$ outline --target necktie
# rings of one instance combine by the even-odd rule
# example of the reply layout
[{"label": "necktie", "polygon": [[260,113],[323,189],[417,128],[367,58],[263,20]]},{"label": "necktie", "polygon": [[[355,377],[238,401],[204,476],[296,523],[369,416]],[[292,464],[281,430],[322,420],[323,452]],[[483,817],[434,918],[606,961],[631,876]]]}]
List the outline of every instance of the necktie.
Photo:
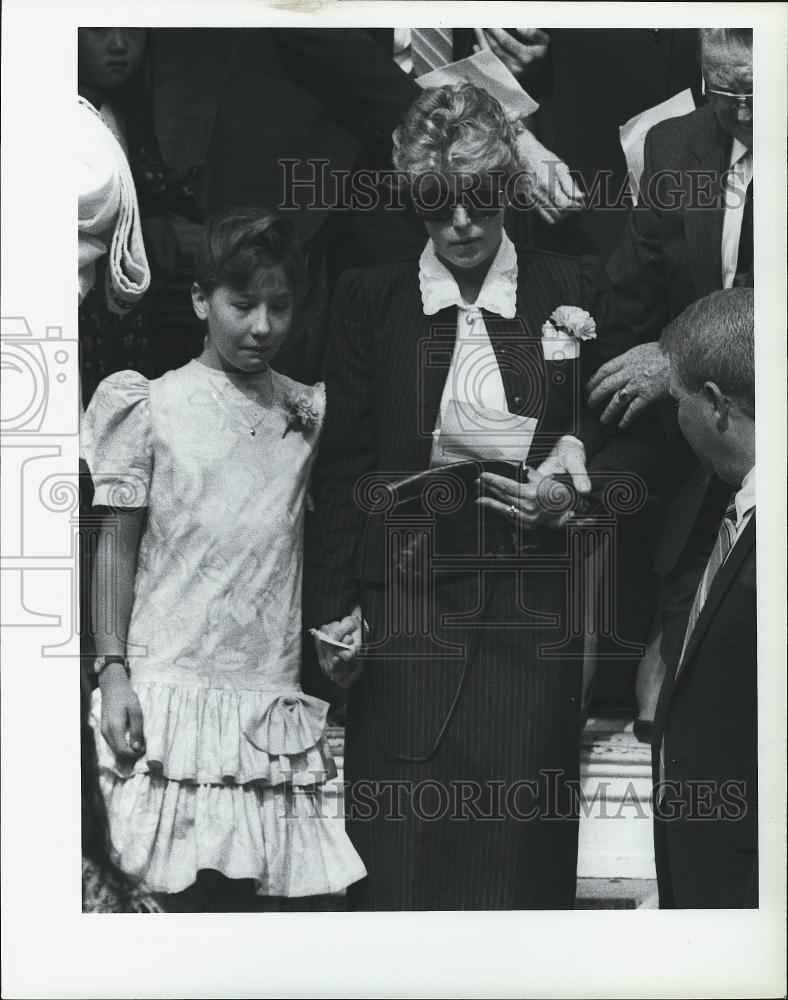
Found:
[{"label": "necktie", "polygon": [[418,77],[435,69],[445,66],[453,61],[453,47],[451,29],[427,28],[423,29],[412,29],[411,40],[411,55],[413,67],[413,76]]},{"label": "necktie", "polygon": [[747,188],[745,203],[743,212],[734,285],[738,286],[751,283],[751,274],[753,263],[753,245],[754,239],[753,220],[754,178]]},{"label": "necktie", "polygon": [[676,673],[677,678],[683,664],[683,660],[690,638],[695,627],[715,577],[720,568],[723,564],[736,538],[736,506],[733,498],[727,508],[711,553],[696,593],[690,613],[681,654]]}]

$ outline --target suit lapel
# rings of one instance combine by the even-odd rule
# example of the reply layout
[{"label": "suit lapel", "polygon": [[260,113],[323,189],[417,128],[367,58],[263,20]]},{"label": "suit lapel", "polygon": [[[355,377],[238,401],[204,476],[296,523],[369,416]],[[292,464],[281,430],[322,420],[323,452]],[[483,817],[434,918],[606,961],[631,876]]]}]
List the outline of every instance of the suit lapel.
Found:
[{"label": "suit lapel", "polygon": [[754,548],[756,539],[755,522],[755,511],[715,577],[687,646],[683,659],[683,665],[673,689],[680,687],[685,677],[691,670],[691,661],[695,651],[703,638],[721,603],[737,576],[744,562]]},{"label": "suit lapel", "polygon": [[429,463],[432,447],[432,434],[437,422],[440,405],[454,350],[456,337],[457,307],[448,307],[431,316],[424,316],[419,294],[419,307],[422,323],[418,325],[419,333],[418,342],[411,345],[415,364],[412,384],[418,387],[419,396],[417,405],[412,412],[419,412],[419,431],[420,467],[426,468]]},{"label": "suit lapel", "polygon": [[[528,458],[529,463],[537,464],[547,457],[555,442],[558,429],[571,427],[570,415],[567,409],[568,392],[573,381],[568,376],[567,366],[578,364],[574,361],[553,362],[545,360],[542,342],[542,327],[552,312],[562,301],[556,298],[552,280],[529,281],[529,257],[523,254],[519,260],[515,321],[520,348],[515,357],[515,364],[509,363],[509,375],[503,379],[510,411],[519,415],[536,417],[538,421]],[[571,304],[572,296],[569,292],[562,304]]]},{"label": "suit lapel", "polygon": [[[682,195],[689,201],[683,212],[689,264],[698,299],[721,287],[722,263],[721,247],[724,215],[723,188],[723,175],[728,166],[730,139],[719,126],[713,112],[709,108],[709,117],[704,127],[698,129],[692,149],[692,169],[698,174],[688,173],[684,179]],[[710,190],[706,188],[704,178],[711,174]],[[691,180],[694,175],[703,183],[696,186]],[[712,207],[703,206],[708,199]]]}]

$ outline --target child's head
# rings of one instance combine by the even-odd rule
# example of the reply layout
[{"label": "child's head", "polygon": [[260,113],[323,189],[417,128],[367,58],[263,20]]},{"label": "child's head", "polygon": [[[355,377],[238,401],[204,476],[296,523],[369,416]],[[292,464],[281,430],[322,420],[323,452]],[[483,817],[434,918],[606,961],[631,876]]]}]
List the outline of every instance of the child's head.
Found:
[{"label": "child's head", "polygon": [[80,92],[86,87],[101,91],[117,89],[127,83],[141,67],[145,51],[147,28],[108,27],[78,28],[78,73]]},{"label": "child's head", "polygon": [[259,208],[240,208],[218,211],[207,219],[196,257],[192,299],[196,315],[207,322],[208,330],[203,360],[211,366],[230,371],[251,373],[264,370],[285,339],[292,323],[296,300],[304,279],[304,263],[302,250],[292,225],[286,220]]}]

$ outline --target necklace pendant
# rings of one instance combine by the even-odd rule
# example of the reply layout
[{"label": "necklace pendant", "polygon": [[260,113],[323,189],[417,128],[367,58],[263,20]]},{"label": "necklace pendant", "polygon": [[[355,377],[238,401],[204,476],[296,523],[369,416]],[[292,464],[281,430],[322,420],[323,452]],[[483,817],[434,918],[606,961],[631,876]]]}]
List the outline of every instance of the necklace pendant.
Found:
[{"label": "necklace pendant", "polygon": [[250,434],[251,436],[255,436],[256,432],[254,428],[250,428]]}]

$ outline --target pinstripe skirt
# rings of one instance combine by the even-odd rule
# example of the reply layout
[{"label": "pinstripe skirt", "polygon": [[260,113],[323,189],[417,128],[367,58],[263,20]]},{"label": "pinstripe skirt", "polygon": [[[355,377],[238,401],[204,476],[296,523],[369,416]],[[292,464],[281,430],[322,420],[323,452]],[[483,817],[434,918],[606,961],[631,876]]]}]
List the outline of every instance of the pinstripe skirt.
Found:
[{"label": "pinstripe skirt", "polygon": [[486,570],[461,576],[436,574],[428,585],[405,587],[394,582],[366,590],[363,609],[370,626],[370,643],[362,677],[351,690],[348,707],[345,759],[347,829],[370,874],[348,890],[349,906],[360,910],[572,909],[576,880],[582,639],[569,629],[569,573],[543,563],[539,568]]}]

